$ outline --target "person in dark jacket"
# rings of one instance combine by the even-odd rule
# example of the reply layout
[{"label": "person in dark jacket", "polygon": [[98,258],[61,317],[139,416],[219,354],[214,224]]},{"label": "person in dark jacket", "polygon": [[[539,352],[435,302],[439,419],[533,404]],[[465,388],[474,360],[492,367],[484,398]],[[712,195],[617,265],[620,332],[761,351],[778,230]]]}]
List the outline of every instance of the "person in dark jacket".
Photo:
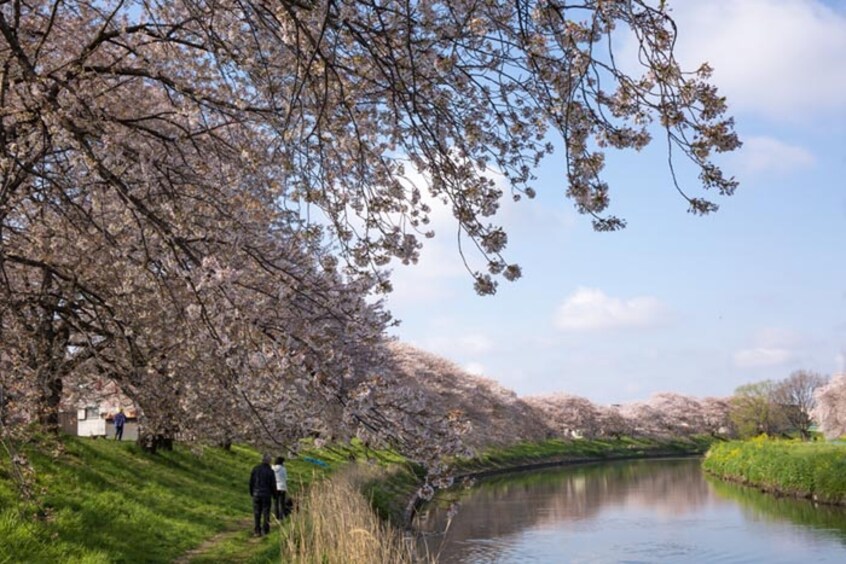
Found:
[{"label": "person in dark jacket", "polygon": [[126,422],[126,417],[124,413],[122,408],[119,408],[113,419],[114,423],[115,431],[115,440],[121,441],[123,436],[124,426]]},{"label": "person in dark jacket", "polygon": [[276,477],[274,472],[270,465],[271,459],[271,455],[265,454],[262,459],[261,463],[253,468],[250,479],[250,492],[253,502],[254,519],[255,527],[254,531],[257,536],[264,534],[268,534],[270,529],[270,521],[271,499],[276,493]]}]

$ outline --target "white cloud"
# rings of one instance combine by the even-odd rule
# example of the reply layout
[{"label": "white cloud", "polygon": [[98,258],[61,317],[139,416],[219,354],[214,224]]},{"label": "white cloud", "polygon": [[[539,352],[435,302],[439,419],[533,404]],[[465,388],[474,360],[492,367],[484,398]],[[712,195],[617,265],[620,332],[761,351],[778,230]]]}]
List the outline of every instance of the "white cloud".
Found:
[{"label": "white cloud", "polygon": [[715,69],[713,80],[728,97],[730,107],[776,119],[798,120],[811,115],[823,116],[834,110],[846,111],[846,67],[843,63],[843,55],[846,51],[846,13],[834,9],[816,0],[676,0],[670,3],[679,29],[677,55],[685,67],[694,68],[706,60]]},{"label": "white cloud", "polygon": [[555,316],[555,325],[562,330],[590,330],[651,327],[663,323],[668,317],[667,309],[657,298],[646,296],[623,299],[606,296],[600,289],[586,288],[579,288],[560,305]]},{"label": "white cloud", "polygon": [[752,346],[735,352],[733,356],[733,363],[740,368],[756,368],[782,366],[794,361],[798,358],[797,347],[801,345],[802,337],[793,331],[775,327],[767,327],[759,330],[752,338]]},{"label": "white cloud", "polygon": [[801,147],[787,144],[773,138],[764,136],[744,137],[744,144],[735,157],[743,169],[750,173],[758,173],[765,172],[777,174],[790,172],[799,169],[813,166],[816,160],[813,154]]},{"label": "white cloud", "polygon": [[784,365],[794,359],[794,354],[791,350],[784,348],[772,348],[761,347],[742,350],[735,353],[733,359],[736,366],[742,368],[753,368],[770,367]]},{"label": "white cloud", "polygon": [[476,362],[470,362],[464,366],[464,370],[469,373],[480,376],[484,376],[486,371],[485,366],[480,363]]}]

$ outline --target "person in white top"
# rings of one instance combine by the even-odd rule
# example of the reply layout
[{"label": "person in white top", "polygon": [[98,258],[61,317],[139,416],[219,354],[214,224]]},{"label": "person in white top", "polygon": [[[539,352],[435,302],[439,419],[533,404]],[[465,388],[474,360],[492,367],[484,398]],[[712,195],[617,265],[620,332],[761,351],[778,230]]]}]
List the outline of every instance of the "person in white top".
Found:
[{"label": "person in white top", "polygon": [[272,467],[276,477],[276,491],[274,495],[274,511],[276,518],[280,520],[284,518],[286,514],[287,473],[287,470],[284,465],[284,458],[280,456],[276,458],[275,463]]}]

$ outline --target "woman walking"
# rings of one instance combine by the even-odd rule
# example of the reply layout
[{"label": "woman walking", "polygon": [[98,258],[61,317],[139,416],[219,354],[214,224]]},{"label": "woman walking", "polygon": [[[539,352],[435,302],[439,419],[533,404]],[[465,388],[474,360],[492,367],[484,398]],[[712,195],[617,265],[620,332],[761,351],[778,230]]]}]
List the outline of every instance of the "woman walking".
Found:
[{"label": "woman walking", "polygon": [[281,520],[285,517],[286,511],[287,471],[284,465],[284,458],[280,456],[276,458],[275,463],[272,467],[276,480],[276,491],[274,495],[274,502],[275,506],[274,511],[277,519]]}]

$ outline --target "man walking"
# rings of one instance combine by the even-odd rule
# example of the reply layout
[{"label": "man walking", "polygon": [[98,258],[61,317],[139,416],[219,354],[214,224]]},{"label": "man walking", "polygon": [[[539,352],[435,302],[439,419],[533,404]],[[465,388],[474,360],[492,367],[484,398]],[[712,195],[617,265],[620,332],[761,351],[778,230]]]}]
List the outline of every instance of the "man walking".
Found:
[{"label": "man walking", "polygon": [[114,418],[115,436],[115,440],[122,441],[123,432],[126,421],[126,417],[124,413],[122,408],[119,408],[117,413],[115,414]]},{"label": "man walking", "polygon": [[269,533],[270,527],[270,521],[271,499],[276,493],[276,476],[270,465],[271,457],[269,454],[264,454],[261,463],[253,468],[251,475],[249,484],[251,497],[253,501],[254,521],[254,532],[256,536],[265,535]]}]

